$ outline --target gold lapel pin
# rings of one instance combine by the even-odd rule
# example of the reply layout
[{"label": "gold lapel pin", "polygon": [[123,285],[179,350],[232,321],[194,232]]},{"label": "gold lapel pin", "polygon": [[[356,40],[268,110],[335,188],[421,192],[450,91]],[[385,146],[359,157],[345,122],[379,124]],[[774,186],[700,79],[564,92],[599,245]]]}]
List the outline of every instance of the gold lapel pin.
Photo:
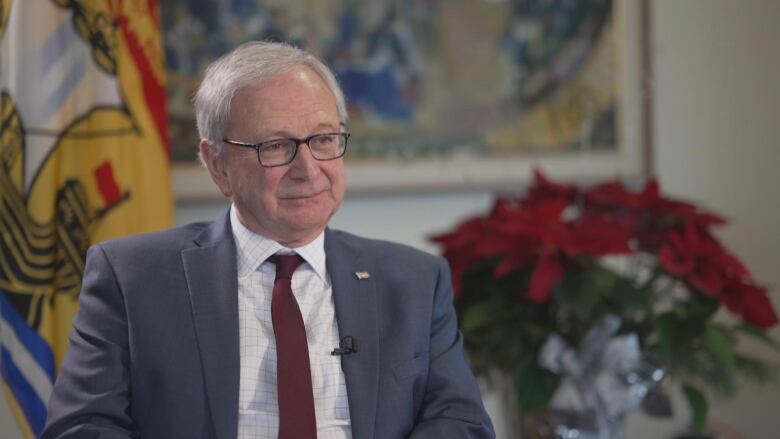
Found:
[{"label": "gold lapel pin", "polygon": [[365,271],[359,271],[354,273],[359,280],[369,279],[371,277],[369,272]]}]

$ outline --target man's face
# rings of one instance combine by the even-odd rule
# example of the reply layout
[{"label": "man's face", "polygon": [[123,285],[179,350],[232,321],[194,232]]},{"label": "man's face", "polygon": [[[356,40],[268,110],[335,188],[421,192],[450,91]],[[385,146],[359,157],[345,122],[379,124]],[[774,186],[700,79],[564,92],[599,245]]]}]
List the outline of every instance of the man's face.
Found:
[{"label": "man's face", "polygon": [[[304,245],[318,236],[338,208],[344,196],[345,182],[343,159],[324,161],[315,160],[307,146],[301,144],[293,162],[284,166],[264,168],[259,163],[254,149],[224,144],[221,158],[212,157],[202,140],[201,150],[213,179],[225,196],[232,198],[241,221],[247,228],[290,247]],[[342,131],[337,113],[335,99],[319,76],[306,67],[299,67],[266,80],[238,90],[232,101],[229,122],[224,136],[228,139],[252,144],[279,138],[303,138],[316,134]]]}]

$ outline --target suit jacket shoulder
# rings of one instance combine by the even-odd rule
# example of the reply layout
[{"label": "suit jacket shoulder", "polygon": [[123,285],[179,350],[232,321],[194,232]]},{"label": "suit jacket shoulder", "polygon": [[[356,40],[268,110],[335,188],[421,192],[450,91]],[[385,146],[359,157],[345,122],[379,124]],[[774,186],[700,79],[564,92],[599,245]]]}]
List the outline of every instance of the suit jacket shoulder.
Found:
[{"label": "suit jacket shoulder", "polygon": [[367,238],[339,230],[329,229],[326,233],[326,249],[328,239],[340,240],[345,246],[351,249],[362,258],[371,258],[372,261],[380,263],[392,263],[394,268],[405,267],[405,266],[414,267],[419,271],[422,268],[433,268],[442,263],[444,259],[408,245],[377,239]]},{"label": "suit jacket shoulder", "polygon": [[225,215],[216,221],[193,223],[162,231],[147,233],[104,241],[93,246],[92,252],[98,250],[102,252],[115,268],[116,273],[125,273],[131,276],[139,276],[148,282],[148,276],[175,265],[181,266],[182,253],[190,249],[217,246],[226,246],[230,248],[235,248],[230,225],[229,215]]},{"label": "suit jacket shoulder", "polygon": [[101,248],[109,254],[138,254],[138,252],[142,252],[148,256],[150,256],[159,251],[168,252],[179,252],[186,248],[195,246],[195,239],[206,229],[214,224],[213,222],[199,222],[161,231],[140,234],[119,238],[112,239],[101,242],[95,245]]}]

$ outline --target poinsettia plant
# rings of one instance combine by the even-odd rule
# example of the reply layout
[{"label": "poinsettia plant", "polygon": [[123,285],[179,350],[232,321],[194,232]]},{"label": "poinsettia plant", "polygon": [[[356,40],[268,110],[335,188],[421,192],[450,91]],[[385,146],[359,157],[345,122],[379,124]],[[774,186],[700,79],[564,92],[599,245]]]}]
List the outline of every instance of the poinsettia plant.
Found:
[{"label": "poinsettia plant", "polygon": [[701,431],[706,421],[708,397],[714,394],[730,395],[736,393],[738,375],[763,380],[772,377],[773,365],[738,349],[739,334],[752,337],[778,350],[778,344],[766,331],[779,321],[765,288],[752,277],[748,269],[713,235],[713,229],[726,223],[722,217],[692,204],[661,195],[657,181],[651,178],[641,189],[633,191],[617,180],[585,188],[552,181],[537,171],[532,185],[522,198],[499,197],[488,214],[463,221],[453,231],[431,238],[440,245],[451,266],[456,305],[465,342],[473,367],[482,375],[497,369],[513,375],[519,408],[524,413],[547,407],[563,377],[540,364],[540,352],[553,333],[570,346],[580,346],[589,330],[611,315],[620,318],[616,334],[636,334],[643,361],[662,366],[671,385],[680,385],[692,409],[694,427]]}]

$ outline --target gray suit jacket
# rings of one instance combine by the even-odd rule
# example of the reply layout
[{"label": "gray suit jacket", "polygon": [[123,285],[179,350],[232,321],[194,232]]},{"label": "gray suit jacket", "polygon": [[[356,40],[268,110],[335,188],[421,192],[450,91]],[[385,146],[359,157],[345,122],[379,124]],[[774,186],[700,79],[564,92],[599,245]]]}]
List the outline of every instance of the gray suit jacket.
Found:
[{"label": "gray suit jacket", "polygon": [[[234,439],[237,434],[239,375],[239,344],[236,249],[227,215],[218,222],[194,224],[169,231],[106,242],[92,247],[88,252],[79,310],[74,321],[74,330],[49,405],[49,418],[42,438],[205,438]],[[465,363],[452,300],[448,266],[444,260],[404,246],[362,238],[327,229],[325,239],[328,271],[332,282],[339,333],[359,340],[359,352],[342,357],[354,438],[494,438],[493,428],[485,411],[473,376]],[[370,272],[370,279],[357,279],[357,271]]]}]

